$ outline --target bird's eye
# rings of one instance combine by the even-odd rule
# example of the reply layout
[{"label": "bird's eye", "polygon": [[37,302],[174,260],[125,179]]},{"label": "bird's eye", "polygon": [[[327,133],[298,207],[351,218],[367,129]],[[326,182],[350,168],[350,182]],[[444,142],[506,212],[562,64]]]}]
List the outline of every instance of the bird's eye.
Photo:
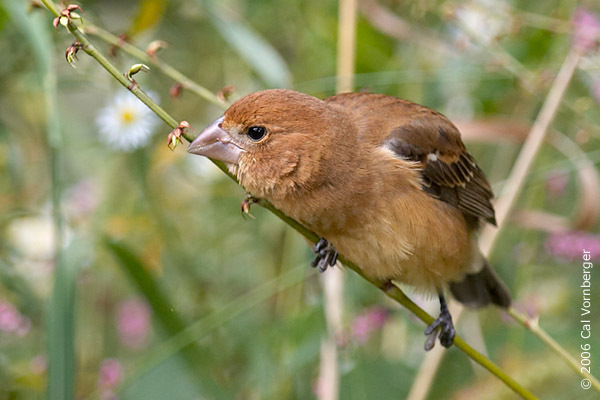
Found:
[{"label": "bird's eye", "polygon": [[262,139],[266,134],[266,128],[261,126],[251,126],[248,130],[247,134],[250,139],[254,141],[258,141]]}]

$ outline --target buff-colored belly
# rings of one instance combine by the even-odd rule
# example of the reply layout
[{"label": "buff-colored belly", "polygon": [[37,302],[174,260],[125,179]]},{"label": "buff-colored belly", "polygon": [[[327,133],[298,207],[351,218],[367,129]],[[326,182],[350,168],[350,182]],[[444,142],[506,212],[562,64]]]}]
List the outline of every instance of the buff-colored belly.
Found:
[{"label": "buff-colored belly", "polygon": [[368,276],[382,280],[393,279],[413,286],[422,291],[435,291],[441,288],[448,282],[460,278],[468,267],[471,256],[470,242],[463,219],[459,212],[442,204],[436,213],[427,213],[431,218],[415,217],[409,220],[405,213],[395,212],[383,213],[369,223],[354,231],[332,234],[327,238],[341,254],[362,268]]},{"label": "buff-colored belly", "polygon": [[390,183],[387,187],[397,188],[395,191],[371,190],[369,196],[341,196],[324,205],[313,198],[302,197],[294,201],[271,198],[272,203],[287,214],[333,244],[340,254],[360,267],[369,277],[385,280],[393,279],[414,286],[420,290],[432,292],[442,288],[447,282],[457,280],[469,269],[473,251],[471,238],[468,233],[461,213],[455,208],[424,193],[416,186],[395,186]]}]

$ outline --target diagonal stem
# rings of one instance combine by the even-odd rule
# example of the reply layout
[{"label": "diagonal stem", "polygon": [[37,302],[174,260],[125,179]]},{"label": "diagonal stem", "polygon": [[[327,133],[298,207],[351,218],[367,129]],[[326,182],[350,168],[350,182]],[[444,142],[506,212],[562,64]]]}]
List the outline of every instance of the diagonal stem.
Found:
[{"label": "diagonal stem", "polygon": [[498,224],[498,230],[487,227],[482,233],[480,243],[481,249],[484,255],[489,256],[500,234],[506,226],[505,222],[507,217],[512,210],[519,195],[523,191],[524,184],[551,124],[557,112],[562,99],[575,72],[582,55],[579,51],[572,48],[568,54],[550,90],[534,124],[504,186],[501,194],[495,207]]},{"label": "diagonal stem", "polygon": [[191,79],[165,62],[155,57],[151,57],[143,51],[109,32],[93,24],[86,23],[83,32],[98,37],[107,43],[119,48],[128,54],[138,59],[143,62],[154,66],[170,78],[182,85],[182,87],[193,92],[202,98],[222,108],[226,105],[211,91],[195,82]]},{"label": "diagonal stem", "polygon": [[585,379],[588,379],[593,387],[598,391],[600,391],[600,381],[592,375],[584,371],[581,364],[573,357],[559,344],[544,330],[540,327],[537,318],[533,319],[512,307],[508,310],[508,314],[516,321],[535,335],[550,348],[561,357],[566,364]]}]

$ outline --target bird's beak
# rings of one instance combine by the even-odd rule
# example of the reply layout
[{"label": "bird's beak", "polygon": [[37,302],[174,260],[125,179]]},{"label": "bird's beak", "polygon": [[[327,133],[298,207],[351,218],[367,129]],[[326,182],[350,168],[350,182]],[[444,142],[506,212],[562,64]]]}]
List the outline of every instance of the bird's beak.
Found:
[{"label": "bird's beak", "polygon": [[199,135],[189,146],[187,152],[200,155],[232,164],[237,164],[241,155],[244,150],[234,144],[229,134],[219,126],[225,117],[220,117],[203,131]]}]

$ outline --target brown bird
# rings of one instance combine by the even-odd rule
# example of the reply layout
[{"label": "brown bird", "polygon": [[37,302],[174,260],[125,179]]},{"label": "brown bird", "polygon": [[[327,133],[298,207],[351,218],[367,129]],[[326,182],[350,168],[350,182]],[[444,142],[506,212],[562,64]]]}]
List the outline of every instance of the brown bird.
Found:
[{"label": "brown bird", "polygon": [[495,215],[491,201],[493,194],[487,179],[463,144],[458,129],[444,116],[424,106],[390,96],[366,93],[344,93],[323,100],[290,90],[277,89],[253,93],[237,101],[218,119],[201,133],[190,145],[189,152],[223,161],[251,196],[268,199],[273,205],[317,234],[321,239],[315,246],[316,257],[312,264],[322,271],[335,264],[338,251],[363,269],[366,275],[388,283],[393,280],[411,285],[421,291],[439,294],[440,317],[426,329],[426,350],[432,347],[438,334],[442,345],[450,348],[454,339],[454,328],[443,292],[447,285],[459,301],[471,307],[480,307],[491,303],[507,309],[511,301],[507,290],[482,255],[477,244],[477,235],[483,222],[495,224]]}]

